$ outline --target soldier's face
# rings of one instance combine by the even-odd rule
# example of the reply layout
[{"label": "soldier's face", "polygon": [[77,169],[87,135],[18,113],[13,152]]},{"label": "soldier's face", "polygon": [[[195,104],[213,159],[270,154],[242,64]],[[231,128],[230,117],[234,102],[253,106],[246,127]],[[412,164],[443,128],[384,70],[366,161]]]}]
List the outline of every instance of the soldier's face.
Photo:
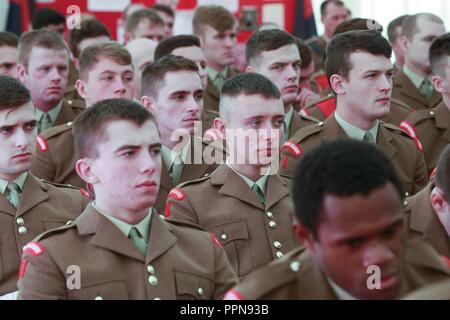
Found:
[{"label": "soldier's face", "polygon": [[344,6],[339,6],[331,2],[326,8],[324,16],[321,19],[324,25],[325,29],[325,34],[330,37],[335,31],[338,25],[344,21],[349,19],[349,14],[347,10]]},{"label": "soldier's face", "polygon": [[445,57],[440,61],[437,63],[440,65],[436,66],[437,73],[432,77],[435,90],[444,96],[448,98],[450,97],[450,57]]},{"label": "soldier's face", "polygon": [[329,194],[324,195],[322,211],[318,221],[317,239],[310,235],[306,241],[307,248],[313,253],[315,261],[328,276],[343,289],[357,298],[364,299],[392,299],[397,297],[401,281],[401,271],[400,264],[404,243],[403,214],[402,202],[392,183],[388,183],[366,195],[360,194],[347,197],[339,197]]},{"label": "soldier's face", "polygon": [[56,50],[37,47],[33,47],[29,56],[27,68],[20,64],[18,70],[20,79],[30,92],[34,106],[39,109],[41,105],[46,106],[58,103],[63,97],[68,79],[68,61],[69,57],[66,50]]},{"label": "soldier's face", "polygon": [[266,99],[260,95],[246,95],[242,94],[234,98],[229,98],[225,103],[229,105],[228,119],[224,119],[224,127],[218,128],[226,138],[227,144],[231,156],[232,163],[244,166],[250,166],[265,167],[271,164],[274,159],[278,159],[278,155],[280,140],[284,132],[284,109],[281,99]]},{"label": "soldier's face", "polygon": [[352,67],[348,75],[347,79],[342,78],[342,83],[337,87],[332,88],[336,91],[338,98],[342,100],[345,107],[352,111],[353,115],[366,121],[374,121],[387,115],[390,110],[390,99],[392,92],[393,65],[389,59],[383,56],[374,55],[364,52],[355,52],[350,55],[350,64]]},{"label": "soldier's face", "polygon": [[[200,77],[197,72],[191,71],[179,71],[175,72],[170,72],[166,73],[162,86],[158,92],[158,96],[151,99],[153,102],[150,108],[157,119],[161,134],[165,137],[169,137],[178,129],[193,134],[195,121],[200,121],[203,108],[203,89]],[[184,135],[181,131],[180,135]]]},{"label": "soldier's face", "polygon": [[136,28],[132,33],[132,39],[145,38],[146,38],[159,42],[163,39],[164,39],[165,36],[164,25],[154,24],[150,21],[151,20],[145,19],[141,21],[140,21]]},{"label": "soldier's face", "polygon": [[314,72],[314,61],[311,61],[310,65],[307,67],[303,69],[301,69],[300,73],[300,77],[299,84],[300,90],[304,88],[307,89],[311,90],[311,76]]},{"label": "soldier's face", "polygon": [[430,46],[435,39],[445,33],[445,29],[444,25],[419,17],[417,23],[417,33],[415,33],[411,39],[404,38],[405,40],[406,60],[407,66],[415,71],[416,69],[426,74],[431,74],[431,69],[428,55]]},{"label": "soldier's face", "polygon": [[116,212],[122,209],[123,213],[146,209],[154,205],[159,189],[161,168],[160,139],[156,126],[152,121],[147,121],[141,126],[126,120],[115,120],[108,123],[105,127],[105,138],[98,144],[98,158],[91,160],[92,182],[96,196],[96,201],[109,212]]},{"label": "soldier's face", "polygon": [[8,109],[0,110],[0,178],[8,181],[12,181],[22,173],[30,169],[33,155],[34,156],[37,131],[36,128],[36,117],[35,110],[32,103],[28,102],[20,107],[12,109]]},{"label": "soldier's face", "polygon": [[222,68],[233,65],[235,63],[236,55],[236,45],[237,27],[234,27],[223,32],[223,33],[218,31],[214,28],[208,25],[204,25],[204,32],[200,39],[201,44],[207,63],[212,66],[217,68],[221,67]]},{"label": "soldier's face", "polygon": [[99,101],[107,99],[116,99],[118,98],[133,99],[135,90],[133,81],[134,77],[133,65],[122,65],[108,58],[100,58],[98,63],[93,66],[88,73],[86,80],[78,79],[76,85],[77,90],[81,97],[86,100],[86,105],[90,106]]},{"label": "soldier's face", "polygon": [[170,37],[173,35],[173,29],[174,21],[174,17],[171,16],[161,11],[157,11],[157,13],[164,23],[164,32],[165,38]]},{"label": "soldier's face", "polygon": [[252,66],[247,68],[248,71],[256,72],[265,76],[275,84],[281,92],[283,101],[286,106],[291,104],[298,100],[297,98],[299,86],[300,68],[301,62],[299,52],[296,44],[286,45],[275,50],[262,52],[259,57],[256,57]]},{"label": "soldier's face", "polygon": [[16,78],[17,76],[16,62],[17,58],[17,48],[8,46],[0,46],[0,75],[14,77]]},{"label": "soldier's face", "polygon": [[174,49],[171,54],[185,57],[185,58],[189,59],[195,63],[196,63],[199,69],[199,73],[202,83],[204,89],[206,89],[207,84],[206,63],[205,57],[203,52],[201,48],[195,46],[192,46],[188,47],[182,47]]}]

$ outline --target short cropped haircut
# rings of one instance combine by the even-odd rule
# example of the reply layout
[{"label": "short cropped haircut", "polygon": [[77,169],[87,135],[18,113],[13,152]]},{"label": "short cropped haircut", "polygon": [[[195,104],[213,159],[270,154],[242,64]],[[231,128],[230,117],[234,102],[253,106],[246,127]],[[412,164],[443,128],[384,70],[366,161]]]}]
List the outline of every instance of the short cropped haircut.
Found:
[{"label": "short cropped haircut", "polygon": [[450,202],[450,145],[447,145],[441,153],[437,162],[436,170],[437,170],[435,181],[438,188],[442,191],[447,202]]},{"label": "short cropped haircut", "polygon": [[27,88],[18,80],[14,78],[7,76],[0,76],[0,111],[2,110],[20,107],[21,106],[31,101],[31,97],[29,92]]},{"label": "short cropped haircut", "polygon": [[278,88],[266,77],[257,73],[250,72],[239,74],[225,81],[221,91],[219,105],[220,117],[227,120],[229,117],[230,108],[228,104],[229,98],[235,98],[241,95],[259,95],[268,100],[272,99],[277,100],[281,98],[281,94]]},{"label": "short cropped haircut", "polygon": [[155,4],[150,8],[156,11],[162,12],[173,18],[174,17],[174,13],[173,9],[169,6],[162,4]]},{"label": "short cropped haircut", "polygon": [[150,21],[152,25],[158,25],[163,26],[164,24],[163,20],[160,17],[156,11],[152,9],[139,9],[131,14],[126,20],[125,31],[128,32],[132,33],[136,29],[138,25],[141,21],[146,20]]},{"label": "short cropped haircut", "polygon": [[103,36],[108,36],[111,40],[111,35],[109,31],[105,25],[100,21],[96,19],[88,19],[90,20],[85,20],[81,22],[79,29],[75,29],[71,30],[70,35],[70,48],[74,57],[78,58],[80,54],[78,46],[83,40]]},{"label": "short cropped haircut", "polygon": [[329,80],[333,74],[337,74],[348,80],[348,74],[353,67],[350,62],[350,54],[357,52],[366,52],[374,55],[383,56],[390,59],[392,54],[392,49],[388,41],[377,30],[359,30],[355,31],[350,31],[334,36],[327,47],[325,65],[325,71]]},{"label": "short cropped haircut", "polygon": [[419,13],[419,14],[407,16],[403,21],[402,26],[402,35],[406,37],[410,40],[412,39],[414,35],[418,32],[418,23],[419,18],[423,18],[426,20],[431,21],[438,24],[444,24],[443,20],[439,17],[436,15],[429,13]]},{"label": "short cropped haircut", "polygon": [[275,29],[266,30],[258,31],[254,32],[248,40],[246,44],[245,50],[246,60],[249,65],[253,63],[255,58],[258,58],[263,52],[275,50],[282,47],[287,45],[296,44],[294,38],[288,33],[282,30]]},{"label": "short cropped haircut", "polygon": [[180,56],[171,55],[167,55],[149,65],[143,70],[142,75],[142,95],[150,96],[156,98],[158,97],[158,93],[164,82],[165,77],[168,72],[189,71],[198,73],[199,69],[195,63],[188,59]]},{"label": "short cropped haircut", "polygon": [[98,145],[107,138],[105,128],[108,123],[115,120],[127,120],[132,122],[141,127],[145,122],[150,121],[156,124],[156,119],[148,110],[135,101],[126,99],[106,99],[98,102],[77,116],[73,123],[74,143],[75,147],[76,159],[87,158],[94,159],[99,156],[98,149]]},{"label": "short cropped haircut", "polygon": [[172,53],[175,49],[183,47],[190,47],[194,46],[200,48],[200,42],[197,36],[191,35],[176,35],[178,36],[173,36],[165,39],[160,42],[157,46],[155,50],[155,54],[154,58],[157,60],[163,57]]},{"label": "short cropped haircut", "polygon": [[342,1],[338,0],[325,0],[327,1],[323,1],[320,7],[320,12],[322,17],[325,16],[326,10],[328,6],[329,5],[333,3],[338,6],[341,7],[345,7],[345,5]]},{"label": "short cropped haircut", "polygon": [[36,47],[54,50],[66,50],[69,55],[69,51],[65,42],[61,35],[57,32],[49,29],[43,29],[35,30],[27,32],[22,35],[19,40],[18,51],[18,63],[22,63],[27,69],[28,66],[29,56],[33,48]]},{"label": "short cropped haircut", "polygon": [[388,25],[387,30],[388,39],[390,43],[394,43],[401,34],[402,33],[398,34],[396,30],[398,27],[402,27],[403,21],[409,16],[407,15],[404,15],[400,16],[391,21]]},{"label": "short cropped haircut", "polygon": [[334,35],[340,34],[348,31],[365,30],[375,30],[380,32],[380,34],[383,30],[383,27],[376,21],[372,19],[356,18],[352,18],[354,19],[347,20],[340,23],[335,30]]},{"label": "short cropped haircut", "polygon": [[232,13],[222,6],[209,5],[207,6],[199,6],[195,11],[193,19],[193,33],[198,36],[202,36],[204,32],[204,26],[209,25],[220,33],[233,28],[236,24],[236,20]]},{"label": "short cropped haircut", "polygon": [[61,13],[53,9],[49,8],[43,8],[35,12],[35,13],[32,18],[32,26],[33,30],[37,30],[43,28],[44,28],[51,24],[61,24],[61,23],[65,24],[65,16]]},{"label": "short cropped haircut", "polygon": [[310,66],[313,60],[313,54],[311,50],[305,43],[301,38],[295,37],[294,38],[295,42],[299,51],[300,56],[301,60],[301,69],[304,69]]},{"label": "short cropped haircut", "polygon": [[108,41],[110,42],[106,42],[92,45],[87,47],[82,53],[79,60],[79,67],[80,79],[86,81],[88,76],[89,71],[92,69],[95,64],[99,62],[100,58],[107,58],[121,65],[132,65],[132,59],[131,55],[128,50],[126,50],[124,46],[113,41]]},{"label": "short cropped haircut", "polygon": [[446,76],[444,70],[447,65],[447,61],[450,56],[450,32],[435,39],[431,45],[429,51],[429,58],[433,74],[438,74],[442,76]]},{"label": "short cropped haircut", "polygon": [[0,47],[4,46],[13,47],[17,48],[19,40],[19,37],[15,34],[11,32],[5,31],[4,32],[0,32]]},{"label": "short cropped haircut", "polygon": [[392,183],[399,197],[399,201],[403,200],[404,195],[402,185],[390,160],[374,145],[350,139],[346,139],[325,143],[306,153],[297,166],[294,178],[292,194],[294,199],[295,210],[300,222],[317,238],[320,219],[323,212],[323,203],[326,195],[331,195],[339,197],[350,197],[356,195],[362,195],[367,196],[372,192],[384,186],[388,183]]}]

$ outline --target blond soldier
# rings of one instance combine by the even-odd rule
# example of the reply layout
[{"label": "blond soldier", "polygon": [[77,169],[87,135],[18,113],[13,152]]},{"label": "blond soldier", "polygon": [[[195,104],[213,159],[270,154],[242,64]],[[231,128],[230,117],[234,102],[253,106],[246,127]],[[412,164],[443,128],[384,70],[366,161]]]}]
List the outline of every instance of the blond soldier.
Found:
[{"label": "blond soldier", "polygon": [[298,243],[293,232],[293,208],[290,198],[289,181],[276,174],[277,168],[271,166],[278,157],[279,140],[283,131],[284,110],[279,90],[264,76],[254,73],[244,73],[227,80],[222,91],[220,110],[221,117],[215,120],[215,124],[226,140],[230,157],[208,177],[184,183],[169,193],[166,209],[166,215],[174,219],[198,224],[213,233],[223,245],[234,269],[240,278],[246,277],[259,267],[281,257],[288,251],[296,247]]},{"label": "blond soldier", "polygon": [[54,185],[33,176],[29,171],[35,150],[36,130],[36,113],[31,100],[29,91],[18,81],[10,77],[0,76],[0,220],[0,279],[0,296],[16,291],[22,247],[44,231],[61,226],[74,219],[83,211],[88,201],[79,190],[68,186]]},{"label": "blond soldier", "polygon": [[[78,117],[74,125],[74,135],[77,157],[76,169],[78,174],[95,189],[96,199],[74,222],[64,227],[43,234],[25,247],[22,261],[21,278],[19,282],[19,298],[24,299],[216,299],[221,297],[237,280],[223,249],[214,237],[197,227],[188,224],[167,222],[152,208],[158,193],[161,170],[161,145],[155,118],[144,108],[134,101],[122,99],[100,101]],[[78,286],[71,281],[74,275],[73,266],[78,266]]]}]

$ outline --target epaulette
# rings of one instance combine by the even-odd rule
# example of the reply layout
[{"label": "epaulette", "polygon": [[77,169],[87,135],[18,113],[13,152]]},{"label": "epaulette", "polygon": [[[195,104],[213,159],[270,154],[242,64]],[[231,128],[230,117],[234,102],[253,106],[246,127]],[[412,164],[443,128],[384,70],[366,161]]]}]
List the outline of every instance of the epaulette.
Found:
[{"label": "epaulette", "polygon": [[38,235],[33,241],[34,242],[38,242],[46,238],[51,235],[56,234],[74,227],[76,227],[76,225],[73,220],[69,220],[66,224],[60,227],[55,228],[42,233],[43,234]]},{"label": "epaulette", "polygon": [[381,121],[380,123],[385,127],[389,129],[394,130],[401,133],[402,135],[412,139],[416,145],[417,148],[421,151],[423,151],[423,147],[418,137],[415,129],[413,125],[407,121],[405,120],[404,122],[403,120],[399,127],[395,126],[396,125],[386,123]]},{"label": "epaulette", "polygon": [[308,115],[303,113],[299,113],[300,117],[304,120],[309,121],[316,124],[320,123],[320,120],[317,119],[310,115]]},{"label": "epaulette", "polygon": [[77,109],[86,109],[85,101],[84,100],[74,99],[64,99],[64,103],[65,102],[71,107]]},{"label": "epaulette", "polygon": [[55,126],[48,129],[43,132],[42,137],[44,139],[49,139],[56,136],[61,134],[69,130],[72,130],[72,122],[68,122],[68,123],[61,125]]},{"label": "epaulette", "polygon": [[411,138],[411,136],[406,133],[402,128],[390,123],[382,121],[380,121],[380,125],[381,125],[386,128],[392,131],[395,131],[407,136]]},{"label": "epaulette", "polygon": [[210,173],[207,173],[200,178],[187,181],[184,182],[179,184],[179,185],[177,186],[181,188],[189,185],[195,184],[208,180],[210,177]]},{"label": "epaulette", "polygon": [[81,190],[79,188],[75,187],[70,184],[64,184],[52,182],[48,181],[44,179],[40,179],[43,183],[48,184],[55,186],[59,188],[65,188],[77,190]]},{"label": "epaulette", "polygon": [[174,219],[165,219],[167,218],[159,214],[159,217],[163,222],[168,224],[171,225],[175,225],[181,227],[185,227],[199,230],[204,232],[208,232],[208,231],[199,225],[197,224],[187,222]]},{"label": "epaulette", "polygon": [[437,270],[444,272],[446,274],[450,275],[450,269],[448,265],[444,261],[435,251],[430,244],[417,240],[410,240],[407,244],[406,249],[406,253],[405,258],[408,263],[411,263],[425,268]]},{"label": "epaulette", "polygon": [[411,107],[401,100],[396,98],[391,97],[391,103],[393,103],[398,106],[410,112],[411,113],[413,113],[415,110]]},{"label": "epaulette", "polygon": [[435,118],[435,110],[431,109],[426,109],[428,110],[418,110],[414,112],[409,116],[407,120],[411,125],[415,126],[424,120],[433,119]]},{"label": "epaulette", "polygon": [[295,133],[289,140],[292,142],[297,143],[297,144],[301,142],[306,138],[323,130],[323,122],[320,122],[316,124],[302,128]]},{"label": "epaulette", "polygon": [[[247,299],[251,300],[263,297],[272,291],[292,281],[297,278],[299,272],[302,268],[302,264],[298,259],[301,254],[305,249],[303,248],[298,248],[285,255],[281,258],[273,262],[254,271],[250,277],[235,288],[231,290],[224,296],[224,300],[230,300],[237,297],[237,299]],[[258,296],[254,296],[255,286],[257,289]]]}]

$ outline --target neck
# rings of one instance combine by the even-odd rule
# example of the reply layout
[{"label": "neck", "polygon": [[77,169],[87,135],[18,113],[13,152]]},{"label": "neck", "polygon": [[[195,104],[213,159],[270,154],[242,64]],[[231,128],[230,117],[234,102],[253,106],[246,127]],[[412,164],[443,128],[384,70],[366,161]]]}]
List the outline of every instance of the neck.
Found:
[{"label": "neck", "polygon": [[290,101],[289,103],[285,103],[284,106],[284,110],[285,114],[290,111],[291,107],[292,107],[292,103]]},{"label": "neck", "polygon": [[234,164],[230,164],[234,170],[245,176],[253,181],[256,181],[263,175],[264,169],[263,167],[257,166]]},{"label": "neck", "polygon": [[417,66],[407,59],[405,61],[405,65],[414,73],[422,77],[426,77],[430,76],[430,72],[428,72],[422,68],[421,68]]},{"label": "neck", "polygon": [[149,208],[145,208],[140,210],[132,210],[124,208],[119,207],[115,205],[110,205],[113,204],[109,201],[102,201],[100,197],[100,200],[96,192],[96,197],[95,204],[98,209],[107,214],[113,217],[125,222],[129,224],[137,224],[145,218],[148,213]]},{"label": "neck", "polygon": [[400,68],[404,68],[402,67],[406,64],[405,63],[404,57],[396,57],[396,61],[395,62],[399,67]]},{"label": "neck", "polygon": [[11,182],[18,178],[20,175],[24,173],[25,172],[22,172],[13,174],[0,173],[0,179],[9,182]]},{"label": "neck", "polygon": [[338,112],[339,116],[347,122],[352,125],[366,131],[372,128],[375,124],[377,119],[364,119],[361,117],[356,113],[351,111],[348,107],[344,106],[338,102],[337,101],[336,112]]},{"label": "neck", "polygon": [[213,69],[219,72],[223,72],[226,68],[228,66],[225,66],[219,65],[209,61],[209,63],[207,60],[207,65],[208,67]]},{"label": "neck", "polygon": [[161,143],[168,148],[172,150],[178,145],[181,143],[183,146],[190,141],[192,135],[188,134],[182,136],[178,136],[178,140],[173,138],[176,138],[172,136],[173,132],[173,131],[163,129],[165,128],[160,128],[161,136]]},{"label": "neck", "polygon": [[33,106],[34,104],[35,108],[43,112],[48,112],[58,105],[58,104],[62,100],[55,102],[44,103],[43,101],[33,101]]}]

